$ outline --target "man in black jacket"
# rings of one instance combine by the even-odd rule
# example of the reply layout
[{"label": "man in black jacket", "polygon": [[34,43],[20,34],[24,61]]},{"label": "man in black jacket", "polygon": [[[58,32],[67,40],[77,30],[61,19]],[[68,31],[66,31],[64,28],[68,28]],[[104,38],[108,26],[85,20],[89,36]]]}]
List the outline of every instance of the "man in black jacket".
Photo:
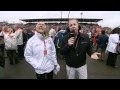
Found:
[{"label": "man in black jacket", "polygon": [[98,53],[93,51],[92,48],[89,37],[88,36],[88,35],[83,34],[79,33],[79,24],[77,19],[70,19],[68,23],[69,28],[70,32],[66,35],[64,36],[62,42],[63,40],[62,45],[60,51],[61,54],[64,55],[66,63],[66,67],[68,79],[75,79],[75,73],[77,72],[80,80],[81,79],[87,79],[87,72],[86,57],[86,53],[93,59],[97,60],[98,59],[99,59],[97,55],[101,55]]}]

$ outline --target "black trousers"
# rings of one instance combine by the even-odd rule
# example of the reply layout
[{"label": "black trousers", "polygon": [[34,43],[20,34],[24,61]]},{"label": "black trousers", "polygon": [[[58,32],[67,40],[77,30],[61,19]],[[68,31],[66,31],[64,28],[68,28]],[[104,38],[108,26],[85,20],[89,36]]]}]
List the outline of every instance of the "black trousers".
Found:
[{"label": "black trousers", "polygon": [[10,64],[13,64],[15,61],[16,65],[18,63],[18,59],[17,55],[16,50],[6,50],[8,57],[10,61]]},{"label": "black trousers", "polygon": [[5,45],[3,44],[0,45],[1,52],[4,58],[4,55]]},{"label": "black trousers", "polygon": [[18,57],[20,58],[24,58],[24,49],[23,45],[18,45]]},{"label": "black trousers", "polygon": [[108,58],[106,64],[111,66],[115,66],[116,64],[117,56],[118,54],[110,52],[108,54]]},{"label": "black trousers", "polygon": [[53,71],[49,72],[51,73],[38,74],[36,72],[37,79],[53,79]]},{"label": "black trousers", "polygon": [[0,51],[0,65],[3,69],[5,66],[5,59],[3,55],[3,51],[1,49]]}]

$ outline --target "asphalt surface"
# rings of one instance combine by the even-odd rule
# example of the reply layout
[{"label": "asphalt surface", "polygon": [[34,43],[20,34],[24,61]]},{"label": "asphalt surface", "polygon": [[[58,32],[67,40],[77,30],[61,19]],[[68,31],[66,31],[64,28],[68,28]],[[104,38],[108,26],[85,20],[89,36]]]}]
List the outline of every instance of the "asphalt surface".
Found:
[{"label": "asphalt surface", "polygon": [[[87,55],[87,61],[88,75],[88,79],[120,79],[120,56],[118,56],[117,62],[116,62],[119,67],[118,68],[114,68],[106,65],[106,60],[104,61],[98,61],[90,59]],[[9,60],[6,58],[5,68],[4,69],[0,67],[0,79],[36,79],[35,73],[34,70],[31,65],[30,65],[23,59],[22,61],[21,59],[19,64],[11,65],[9,64]],[[66,75],[65,62],[63,59],[59,58],[58,61],[59,65],[60,63],[61,68],[60,73],[59,71],[58,75],[54,75],[54,79],[67,79]],[[77,76],[76,74],[76,78],[77,80]],[[106,57],[107,59],[107,54]]]}]

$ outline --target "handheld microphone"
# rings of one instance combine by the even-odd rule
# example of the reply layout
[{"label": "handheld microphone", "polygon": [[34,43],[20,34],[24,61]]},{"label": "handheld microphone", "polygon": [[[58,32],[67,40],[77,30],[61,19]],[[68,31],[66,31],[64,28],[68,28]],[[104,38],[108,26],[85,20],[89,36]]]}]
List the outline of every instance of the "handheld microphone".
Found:
[{"label": "handheld microphone", "polygon": [[75,31],[73,29],[70,33],[70,37],[75,37],[76,35]]}]

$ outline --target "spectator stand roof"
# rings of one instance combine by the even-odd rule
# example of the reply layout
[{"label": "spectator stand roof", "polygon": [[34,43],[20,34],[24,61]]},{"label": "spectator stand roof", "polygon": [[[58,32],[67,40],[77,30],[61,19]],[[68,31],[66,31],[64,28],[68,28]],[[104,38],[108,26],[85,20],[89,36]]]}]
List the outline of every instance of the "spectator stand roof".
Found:
[{"label": "spectator stand roof", "polygon": [[[32,22],[36,22],[43,21],[46,23],[68,23],[66,22],[70,19],[68,18],[47,18],[43,19],[20,19],[20,20],[28,23]],[[91,22],[96,23],[104,19],[92,19],[82,18],[78,18],[78,20],[81,24],[83,22],[84,23],[89,22],[93,23]]]}]

